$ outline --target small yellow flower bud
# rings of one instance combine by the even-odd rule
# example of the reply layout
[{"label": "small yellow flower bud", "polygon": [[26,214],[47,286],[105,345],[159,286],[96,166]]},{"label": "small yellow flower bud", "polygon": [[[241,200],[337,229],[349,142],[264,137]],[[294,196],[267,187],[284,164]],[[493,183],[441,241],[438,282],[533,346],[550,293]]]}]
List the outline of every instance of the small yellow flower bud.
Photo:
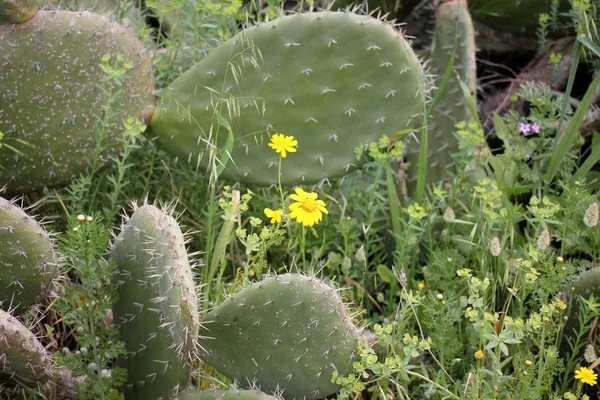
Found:
[{"label": "small yellow flower bud", "polygon": [[564,262],[564,258],[562,256],[558,256],[557,258],[557,262],[560,263]]},{"label": "small yellow flower bud", "polygon": [[525,360],[525,365],[529,367],[533,365],[533,362],[530,360]]},{"label": "small yellow flower bud", "polygon": [[80,229],[79,228],[77,225],[75,228],[74,226],[72,230],[75,232],[76,232]]},{"label": "small yellow flower bud", "polygon": [[474,353],[474,358],[477,360],[481,360],[485,358],[483,351],[480,349]]},{"label": "small yellow flower bud", "polygon": [[424,289],[425,285],[423,282],[419,282],[418,285],[418,287],[420,290]]}]

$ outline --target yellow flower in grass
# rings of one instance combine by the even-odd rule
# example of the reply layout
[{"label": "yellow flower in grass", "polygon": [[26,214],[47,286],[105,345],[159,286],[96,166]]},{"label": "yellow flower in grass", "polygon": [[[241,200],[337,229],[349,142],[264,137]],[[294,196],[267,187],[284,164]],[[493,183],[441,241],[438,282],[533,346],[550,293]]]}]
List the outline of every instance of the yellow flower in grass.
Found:
[{"label": "yellow flower in grass", "polygon": [[274,210],[268,209],[270,208],[265,208],[264,211],[264,215],[265,213],[266,217],[271,219],[270,222],[271,224],[280,223],[282,220],[283,215],[283,211],[280,209]]},{"label": "yellow flower in grass", "polygon": [[325,204],[322,200],[317,200],[317,194],[313,192],[306,192],[300,188],[295,188],[295,194],[290,195],[290,197],[294,202],[289,206],[290,214],[290,218],[294,219],[305,226],[312,226],[319,223],[322,219],[322,213],[328,214]]},{"label": "yellow flower in grass", "polygon": [[280,153],[282,158],[286,158],[288,152],[292,153],[298,151],[295,147],[299,142],[292,136],[286,136],[282,134],[275,134],[271,136],[271,141],[268,145],[272,148],[278,153]]},{"label": "yellow flower in grass", "polygon": [[575,371],[575,378],[579,380],[584,383],[586,383],[593,386],[596,385],[598,376],[594,371],[590,369],[585,367],[582,367]]}]

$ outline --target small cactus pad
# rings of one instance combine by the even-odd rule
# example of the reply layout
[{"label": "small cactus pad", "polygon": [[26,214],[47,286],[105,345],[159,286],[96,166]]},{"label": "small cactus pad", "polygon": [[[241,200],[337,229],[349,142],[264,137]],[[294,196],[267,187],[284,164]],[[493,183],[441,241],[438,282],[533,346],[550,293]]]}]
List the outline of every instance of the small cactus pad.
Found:
[{"label": "small cactus pad", "polygon": [[211,154],[222,162],[228,160],[223,176],[233,180],[266,185],[276,182],[279,157],[268,145],[271,134],[278,133],[294,136],[298,141],[298,151],[286,158],[282,172],[282,184],[292,184],[314,182],[344,174],[356,166],[355,149],[386,134],[391,135],[416,123],[423,108],[425,97],[424,71],[407,41],[390,24],[377,19],[348,12],[319,12],[286,16],[245,30],[216,49],[193,68],[175,80],[164,92],[151,122],[152,129],[166,149],[186,161],[211,166]]},{"label": "small cactus pad", "polygon": [[[458,143],[453,134],[456,130],[455,126],[458,122],[472,120],[467,102],[459,83],[459,77],[471,91],[472,101],[476,102],[477,79],[476,74],[475,34],[472,21],[468,9],[466,0],[454,0],[441,3],[436,12],[436,18],[434,39],[431,55],[431,72],[436,75],[436,87],[439,86],[456,46],[456,51],[452,72],[433,112],[429,122],[428,161],[429,165],[427,178],[428,182],[437,182],[447,177],[449,172],[454,166],[452,154],[458,152]],[[409,194],[414,194],[416,182],[416,166],[419,154],[419,143],[412,142],[407,148],[407,159],[410,164],[410,171],[406,174],[409,182]]]},{"label": "small cactus pad", "polygon": [[0,198],[0,300],[2,308],[6,310],[11,309],[19,313],[35,303],[37,298],[50,287],[52,280],[58,276],[58,264],[52,243],[46,231],[20,208],[10,201]]},{"label": "small cactus pad", "polygon": [[0,0],[0,24],[7,23],[22,23],[32,18],[38,9],[35,0]]},{"label": "small cactus pad", "polygon": [[198,305],[192,272],[185,247],[184,238],[175,220],[152,205],[145,205],[135,211],[115,240],[111,255],[118,265],[120,270],[118,285],[119,298],[113,309],[115,321],[120,326],[121,338],[126,344],[129,353],[123,364],[127,368],[129,380],[126,386],[126,398],[142,400],[167,399],[190,384],[191,361],[198,331]]},{"label": "small cactus pad", "polygon": [[268,393],[280,394],[287,399],[319,399],[337,392],[341,387],[331,382],[333,370],[337,370],[341,376],[352,372],[355,351],[362,340],[362,336],[347,314],[345,307],[335,290],[316,278],[293,274],[287,274],[269,278],[251,285],[229,298],[203,318],[207,338],[200,337],[200,343],[207,353],[200,357],[220,372],[242,385],[255,384],[259,389]]},{"label": "small cactus pad", "polygon": [[[153,108],[153,94],[154,82],[149,55],[134,34],[115,22],[96,14],[84,12],[53,11],[49,12],[39,11],[26,23],[0,25],[0,53],[3,57],[0,72],[0,131],[4,135],[0,142],[0,186],[7,185],[8,193],[26,192],[48,186],[67,183],[81,173],[91,158],[95,157],[97,145],[94,130],[97,116],[103,115],[103,91],[112,92],[114,97],[110,107],[114,114],[108,125],[103,127],[106,131],[101,147],[106,146],[106,151],[98,156],[100,162],[106,162],[110,156],[118,153],[120,147],[116,139],[123,131],[123,120],[130,117],[147,119]],[[113,81],[106,82],[107,73],[101,67],[103,55],[109,55],[108,65],[113,65],[120,56],[122,69],[125,64],[130,67],[120,86]]]},{"label": "small cactus pad", "polygon": [[232,389],[230,390],[191,390],[180,393],[174,400],[280,400],[280,398],[271,396],[256,390],[236,390]]},{"label": "small cactus pad", "polygon": [[5,383],[14,384],[21,383],[32,387],[41,386],[47,381],[53,370],[53,363],[51,358],[46,350],[33,333],[25,327],[22,323],[5,311],[0,310],[0,384]]}]

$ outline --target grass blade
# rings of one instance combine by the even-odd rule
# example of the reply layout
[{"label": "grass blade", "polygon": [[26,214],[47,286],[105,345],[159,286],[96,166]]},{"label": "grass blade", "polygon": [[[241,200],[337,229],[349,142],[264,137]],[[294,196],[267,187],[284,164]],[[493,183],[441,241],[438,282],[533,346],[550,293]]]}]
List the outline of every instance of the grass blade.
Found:
[{"label": "grass blade", "polygon": [[[560,131],[557,134],[556,144],[553,152],[545,178],[546,182],[551,182],[554,178],[560,167],[566,155],[572,146],[582,122],[590,107],[596,90],[600,82],[600,73],[596,75],[596,76],[586,92],[580,104],[568,125],[564,134],[559,139]],[[569,93],[565,93],[565,96],[568,101]],[[581,49],[578,44],[578,49]]]}]

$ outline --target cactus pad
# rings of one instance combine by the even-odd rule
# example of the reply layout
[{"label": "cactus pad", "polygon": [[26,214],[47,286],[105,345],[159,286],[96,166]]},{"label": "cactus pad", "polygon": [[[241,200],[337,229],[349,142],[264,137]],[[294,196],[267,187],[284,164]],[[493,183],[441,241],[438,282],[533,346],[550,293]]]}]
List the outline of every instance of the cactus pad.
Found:
[{"label": "cactus pad", "polygon": [[[219,161],[228,160],[223,176],[248,183],[271,184],[277,181],[278,156],[268,145],[271,134],[278,133],[296,136],[299,151],[285,159],[282,178],[282,184],[313,182],[342,175],[357,165],[354,149],[385,134],[391,135],[414,124],[423,110],[425,95],[424,71],[407,41],[389,24],[371,17],[345,12],[320,12],[287,16],[245,30],[216,49],[193,68],[174,81],[164,92],[151,122],[151,127],[165,148],[186,161],[210,166],[212,153]],[[230,135],[226,126],[232,127]]]},{"label": "cactus pad", "polygon": [[0,198],[0,301],[3,309],[8,310],[9,308],[19,313],[36,302],[36,300],[44,291],[50,287],[52,280],[58,276],[58,264],[53,245],[46,231],[32,218],[10,201]]},{"label": "cactus pad", "polygon": [[24,326],[15,318],[5,311],[0,309],[0,383],[9,383],[13,384],[20,383],[33,387],[42,385],[47,381],[53,370],[53,363],[51,358],[46,350],[33,333]]},{"label": "cactus pad", "polygon": [[578,318],[580,298],[588,299],[592,296],[596,297],[596,302],[600,301],[600,267],[596,267],[582,273],[577,280],[566,288],[567,293],[570,293],[574,296],[569,311],[569,317],[563,331],[563,339],[562,348],[565,353],[571,351],[567,345],[567,341],[574,339],[580,326],[580,322]]},{"label": "cactus pad", "polygon": [[[453,160],[451,154],[458,151],[458,143],[453,134],[456,124],[461,121],[468,121],[472,120],[467,102],[459,83],[459,78],[465,83],[472,93],[472,101],[476,102],[477,79],[476,75],[475,34],[472,21],[468,9],[466,0],[457,0],[441,3],[436,11],[436,17],[434,41],[431,53],[431,72],[436,75],[436,86],[439,86],[456,46],[456,51],[452,72],[433,112],[429,122],[428,161],[429,165],[427,178],[428,182],[437,182],[448,176],[448,170],[454,167]],[[407,178],[409,182],[409,195],[414,194],[416,179],[416,166],[419,154],[419,143],[412,142],[407,148],[407,159],[410,165],[410,169],[407,173]]]},{"label": "cactus pad", "polygon": [[[154,82],[149,55],[134,34],[115,22],[96,14],[84,12],[55,11],[51,12],[38,11],[33,18],[19,25],[5,24],[0,26],[0,52],[3,56],[3,63],[0,69],[0,130],[4,135],[0,148],[0,186],[7,184],[8,193],[26,192],[48,186],[67,183],[81,173],[91,158],[96,156],[96,139],[94,133],[95,118],[103,113],[103,90],[116,93],[110,108],[114,113],[102,144],[108,148],[97,157],[102,163],[120,151],[116,137],[123,131],[123,119],[130,117],[147,118],[153,107],[153,94]],[[104,82],[106,74],[101,67],[101,58],[107,53],[113,62],[119,54],[132,65],[126,77],[121,79],[122,87],[113,82]]]},{"label": "cactus pad", "polygon": [[280,394],[287,399],[319,399],[334,393],[341,388],[331,381],[333,371],[337,369],[342,376],[352,372],[352,365],[355,351],[362,340],[362,335],[352,322],[335,290],[316,278],[293,274],[287,274],[269,278],[251,285],[229,298],[203,318],[206,338],[200,337],[200,343],[207,353],[200,357],[219,371],[242,385],[255,384],[259,389],[268,393]]},{"label": "cactus pad", "polygon": [[256,390],[236,390],[232,389],[230,390],[191,390],[180,393],[174,400],[280,400],[280,398],[271,396]]},{"label": "cactus pad", "polygon": [[111,256],[117,263],[121,272],[118,278],[119,299],[113,308],[115,322],[120,325],[121,339],[126,343],[128,355],[124,362],[130,378],[126,387],[127,398],[144,400],[167,399],[190,384],[191,356],[194,349],[198,330],[198,307],[193,277],[185,247],[184,239],[175,220],[152,205],[145,205],[135,211],[115,240]]}]

